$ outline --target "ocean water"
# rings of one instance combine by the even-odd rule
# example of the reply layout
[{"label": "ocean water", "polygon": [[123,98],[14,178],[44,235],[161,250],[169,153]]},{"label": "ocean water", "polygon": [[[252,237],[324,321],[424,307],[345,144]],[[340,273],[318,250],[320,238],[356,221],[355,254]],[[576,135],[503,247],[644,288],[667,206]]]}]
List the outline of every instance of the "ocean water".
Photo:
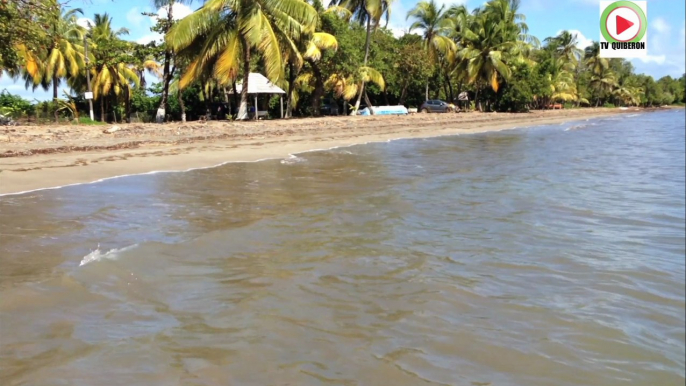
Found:
[{"label": "ocean water", "polygon": [[90,184],[0,197],[0,385],[408,385],[683,385],[685,368],[685,126],[683,110],[620,116],[491,133],[376,143],[295,155],[283,160],[229,164],[204,170],[126,177]]}]

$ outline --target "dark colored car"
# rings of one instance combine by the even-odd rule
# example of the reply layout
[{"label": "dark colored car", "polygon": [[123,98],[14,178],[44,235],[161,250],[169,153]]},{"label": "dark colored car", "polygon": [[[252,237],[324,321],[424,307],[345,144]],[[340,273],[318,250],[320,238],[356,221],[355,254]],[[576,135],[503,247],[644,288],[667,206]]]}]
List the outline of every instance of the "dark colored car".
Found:
[{"label": "dark colored car", "polygon": [[443,113],[452,111],[453,107],[445,101],[437,100],[426,100],[420,107],[419,111],[423,113]]},{"label": "dark colored car", "polygon": [[327,98],[322,100],[321,110],[320,111],[322,115],[339,115],[339,107],[337,103],[333,100]]}]

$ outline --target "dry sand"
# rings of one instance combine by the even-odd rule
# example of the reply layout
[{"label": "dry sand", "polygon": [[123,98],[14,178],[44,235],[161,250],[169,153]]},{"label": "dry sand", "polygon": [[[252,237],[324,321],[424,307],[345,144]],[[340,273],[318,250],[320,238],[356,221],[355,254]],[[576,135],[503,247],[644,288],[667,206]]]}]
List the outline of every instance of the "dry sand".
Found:
[{"label": "dry sand", "polygon": [[523,114],[491,113],[419,114],[407,116],[335,117],[247,122],[195,122],[162,124],[127,124],[117,125],[120,129],[112,133],[102,132],[114,126],[34,126],[0,127],[0,195],[88,182],[124,175],[147,173],[155,171],[178,171],[212,166],[228,162],[251,161],[270,158],[282,158],[292,154],[318,149],[403,138],[429,137],[502,130],[510,128],[543,125],[636,111],[615,109],[590,109],[539,111]]}]

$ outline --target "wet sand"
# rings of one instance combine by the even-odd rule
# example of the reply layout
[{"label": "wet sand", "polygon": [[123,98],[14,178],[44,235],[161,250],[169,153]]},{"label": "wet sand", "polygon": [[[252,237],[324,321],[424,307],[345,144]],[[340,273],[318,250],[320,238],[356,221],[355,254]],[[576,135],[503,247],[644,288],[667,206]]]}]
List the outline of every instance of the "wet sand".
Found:
[{"label": "wet sand", "polygon": [[[209,167],[228,162],[253,161],[272,158],[282,158],[292,154],[321,149],[404,138],[465,134],[559,123],[621,113],[635,113],[644,109],[590,109],[539,111],[525,114],[493,113],[417,114],[408,116],[342,117],[313,118],[251,122],[195,122],[162,124],[125,124],[101,126],[24,126],[0,128],[0,194],[8,194],[89,182],[126,175]],[[119,129],[110,133],[104,132],[115,126]]]}]

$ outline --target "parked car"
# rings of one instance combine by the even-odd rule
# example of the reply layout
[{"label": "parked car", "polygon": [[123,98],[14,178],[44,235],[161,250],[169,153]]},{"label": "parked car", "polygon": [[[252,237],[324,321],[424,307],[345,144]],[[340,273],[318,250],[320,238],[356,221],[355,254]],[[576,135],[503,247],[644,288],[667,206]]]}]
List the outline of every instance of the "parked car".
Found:
[{"label": "parked car", "polygon": [[326,98],[322,100],[321,110],[320,111],[322,115],[339,115],[339,108],[337,102],[332,99]]},{"label": "parked car", "polygon": [[444,113],[453,111],[454,107],[450,104],[444,101],[438,100],[427,100],[420,106],[419,111],[423,113]]}]

